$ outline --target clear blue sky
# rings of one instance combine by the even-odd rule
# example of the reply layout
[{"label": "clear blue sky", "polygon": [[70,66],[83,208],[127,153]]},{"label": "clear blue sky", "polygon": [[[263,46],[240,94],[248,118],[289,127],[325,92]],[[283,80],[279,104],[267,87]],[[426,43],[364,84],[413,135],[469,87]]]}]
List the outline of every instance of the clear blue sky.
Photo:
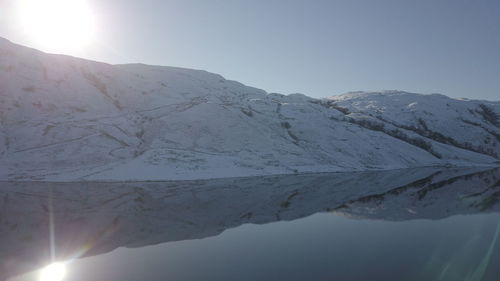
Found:
[{"label": "clear blue sky", "polygon": [[[271,92],[290,93],[298,92],[315,97],[322,97],[349,91],[395,89],[424,93],[438,92],[455,97],[500,100],[500,0],[347,0],[343,1],[327,0],[175,0],[89,0],[100,24],[96,42],[83,53],[73,54],[96,60],[114,63],[141,62],[151,64],[203,69]],[[0,35],[15,42],[35,47],[19,30],[8,13],[13,0],[0,0]]]}]

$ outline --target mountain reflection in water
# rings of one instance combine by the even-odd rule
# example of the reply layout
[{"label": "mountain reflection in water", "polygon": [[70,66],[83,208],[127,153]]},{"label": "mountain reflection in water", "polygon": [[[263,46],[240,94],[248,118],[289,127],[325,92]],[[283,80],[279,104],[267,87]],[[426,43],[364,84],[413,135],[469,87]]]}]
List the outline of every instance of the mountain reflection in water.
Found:
[{"label": "mountain reflection in water", "polygon": [[[500,169],[449,169],[424,168],[374,172],[296,175],[170,182],[98,182],[66,183],[6,182],[0,183],[0,280],[8,280],[18,275],[35,270],[47,264],[51,259],[50,226],[52,221],[55,260],[74,260],[108,253],[120,247],[135,248],[169,242],[205,238],[219,235],[226,230],[246,224],[263,224],[281,221],[292,221],[322,212],[332,212],[350,218],[387,221],[403,221],[419,219],[439,220],[462,214],[495,213],[500,210]],[[477,278],[487,276],[488,265],[493,261],[496,268],[500,268],[499,257],[494,257],[498,226],[492,224],[484,231],[489,240],[480,238],[482,245],[486,243],[492,248],[477,254],[477,264],[465,280],[482,280]],[[449,269],[442,269],[435,280],[447,280],[445,276],[452,276]],[[439,258],[441,249],[434,253],[426,263],[433,263],[432,258]],[[330,276],[317,276],[314,280],[331,280]],[[477,241],[465,247],[475,247]],[[410,235],[406,243],[412,244]],[[384,247],[384,245],[369,245],[375,247]],[[371,280],[379,280],[375,274]],[[392,249],[386,249],[388,256]],[[261,276],[261,281],[269,277]]]}]

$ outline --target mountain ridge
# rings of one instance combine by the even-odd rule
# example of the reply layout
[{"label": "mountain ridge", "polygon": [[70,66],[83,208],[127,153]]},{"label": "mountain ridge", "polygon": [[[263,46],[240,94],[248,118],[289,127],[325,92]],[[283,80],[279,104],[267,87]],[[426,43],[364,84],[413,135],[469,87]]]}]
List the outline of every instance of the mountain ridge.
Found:
[{"label": "mountain ridge", "polygon": [[[37,180],[68,181],[91,180],[155,180],[211,178],[309,172],[326,172],[395,169],[428,166],[467,166],[498,165],[500,130],[496,123],[500,114],[500,102],[450,99],[444,96],[414,94],[398,91],[364,95],[347,94],[323,99],[311,98],[301,94],[284,95],[266,92],[203,70],[135,64],[113,65],[62,55],[52,55],[14,44],[5,39],[0,41],[0,180]],[[464,130],[475,136],[467,136]],[[389,97],[397,92],[399,96]]]}]

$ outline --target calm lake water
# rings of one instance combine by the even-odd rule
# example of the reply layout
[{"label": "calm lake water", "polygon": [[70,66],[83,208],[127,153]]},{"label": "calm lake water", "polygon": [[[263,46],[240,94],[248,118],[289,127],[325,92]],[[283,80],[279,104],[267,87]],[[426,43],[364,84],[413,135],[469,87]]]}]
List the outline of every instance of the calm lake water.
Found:
[{"label": "calm lake water", "polygon": [[[426,168],[378,172],[319,174],[176,182],[73,183],[0,183],[0,280],[19,281],[40,280],[46,266],[57,260],[65,270],[64,281],[209,280],[301,280],[415,280],[466,281],[500,280],[500,169],[445,169]],[[44,281],[60,279],[56,274]]]}]

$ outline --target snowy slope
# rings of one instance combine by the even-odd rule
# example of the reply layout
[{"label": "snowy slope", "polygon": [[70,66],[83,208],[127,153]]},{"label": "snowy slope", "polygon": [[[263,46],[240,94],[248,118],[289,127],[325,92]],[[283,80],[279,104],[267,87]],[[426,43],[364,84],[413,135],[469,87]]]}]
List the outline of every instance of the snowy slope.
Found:
[{"label": "snowy slope", "polygon": [[[498,148],[498,127],[480,117],[481,113],[469,120],[480,125],[470,125],[472,135],[458,141],[469,142],[472,148],[484,147],[485,151],[429,140],[432,149],[426,149],[421,143],[362,126],[352,121],[357,117],[330,106],[333,101],[313,99],[299,94],[290,95],[270,94],[204,71],[137,64],[129,65],[111,65],[65,56],[47,54],[0,39],[0,180],[149,180],[206,178],[288,173],[402,168],[435,165],[490,165],[498,161]],[[480,101],[457,101],[444,97],[416,95],[430,103],[449,104],[453,109],[462,113]],[[430,116],[422,115],[428,127],[444,122],[444,128],[457,128],[454,120],[445,115]],[[398,105],[388,96],[386,100],[390,110],[399,111]],[[491,102],[487,106],[499,114],[499,105]],[[350,98],[344,96],[339,102],[348,107]],[[410,131],[412,140],[424,138]],[[365,116],[370,113],[356,113]]]},{"label": "snowy slope", "polygon": [[[415,133],[429,141],[433,141],[458,147],[498,158],[500,154],[500,102],[459,99],[451,99],[441,94],[423,95],[398,91],[386,91],[384,92],[355,92],[329,98],[338,106],[344,108],[348,111],[354,120],[371,120],[384,126],[386,131],[392,129],[397,129],[401,131]],[[439,147],[434,148],[439,154]]]}]

